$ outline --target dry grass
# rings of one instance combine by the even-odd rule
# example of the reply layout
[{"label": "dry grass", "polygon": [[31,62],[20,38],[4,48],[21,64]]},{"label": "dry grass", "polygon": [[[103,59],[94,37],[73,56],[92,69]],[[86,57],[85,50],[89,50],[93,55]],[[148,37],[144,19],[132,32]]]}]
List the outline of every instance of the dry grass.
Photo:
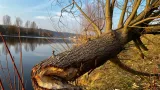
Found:
[{"label": "dry grass", "polygon": [[[78,79],[78,85],[85,87],[86,87],[87,90],[112,90],[116,89],[125,90],[140,90],[144,89],[159,90],[160,88],[160,82],[159,80],[160,78],[152,77],[147,77],[134,75],[122,70],[119,67],[108,61],[108,62],[101,66],[95,70],[90,74],[87,73]],[[160,41],[160,37],[152,35],[148,35],[145,37],[149,38],[150,42],[146,39],[142,38],[143,41],[147,47],[148,47],[149,51],[144,51],[145,58],[143,60],[140,56],[140,54],[139,52],[134,45],[133,42],[130,42],[130,43],[126,45],[126,50],[122,51],[118,56],[120,59],[121,57],[121,61],[130,67],[140,71],[154,73],[159,73],[160,69]],[[79,37],[76,43],[78,43],[77,46],[78,46],[83,43],[87,42],[86,36],[82,36],[80,37]]]}]

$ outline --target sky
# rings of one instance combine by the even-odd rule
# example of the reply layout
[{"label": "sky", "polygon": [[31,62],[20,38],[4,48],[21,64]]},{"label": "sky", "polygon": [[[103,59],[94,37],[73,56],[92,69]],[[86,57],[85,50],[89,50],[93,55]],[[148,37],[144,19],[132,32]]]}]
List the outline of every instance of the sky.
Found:
[{"label": "sky", "polygon": [[[15,21],[16,16],[17,17],[20,17],[23,21],[23,23],[24,25],[27,20],[31,21],[35,21],[37,24],[39,28],[47,29],[55,31],[57,31],[56,26],[55,28],[55,24],[57,24],[59,19],[60,14],[60,10],[61,8],[55,5],[57,4],[51,2],[54,2],[51,0],[0,0],[0,24],[4,24],[3,23],[2,19],[4,15],[9,15],[11,17],[12,23],[13,25]],[[53,22],[51,23],[50,17],[52,16],[52,18]],[[66,16],[68,15],[64,14],[62,15],[66,15]],[[53,24],[54,21],[54,26]]]},{"label": "sky", "polygon": [[[48,29],[54,31],[59,31],[72,32],[76,32],[76,31],[72,29],[77,29],[77,26],[80,29],[78,25],[79,21],[80,23],[80,18],[76,18],[76,21],[72,16],[65,13],[63,13],[63,18],[60,20],[63,20],[63,24],[65,24],[62,28],[62,23],[60,26],[58,22],[59,21],[59,17],[61,13],[61,7],[57,6],[58,5],[54,2],[52,2],[56,0],[0,0],[0,24],[3,24],[2,19],[4,15],[9,15],[11,17],[12,23],[13,25],[16,17],[20,17],[23,21],[23,23],[24,25],[27,20],[31,21],[35,21],[37,24],[39,28]],[[120,15],[121,11],[116,8],[115,8],[113,16],[113,29],[115,29],[117,25]],[[63,0],[65,5],[64,6],[68,5],[67,2],[69,0]],[[52,16],[52,22],[50,19]],[[140,11],[143,9],[139,9]]]}]

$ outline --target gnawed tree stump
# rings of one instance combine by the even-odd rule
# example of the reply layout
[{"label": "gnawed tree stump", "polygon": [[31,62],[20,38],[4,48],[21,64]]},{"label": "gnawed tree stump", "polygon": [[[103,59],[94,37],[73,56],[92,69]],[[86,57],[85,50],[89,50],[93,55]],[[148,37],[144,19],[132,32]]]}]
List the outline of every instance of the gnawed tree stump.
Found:
[{"label": "gnawed tree stump", "polygon": [[[68,51],[66,51],[55,56],[51,56],[50,58],[43,61],[33,67],[31,74],[31,79],[33,84],[33,88],[36,90],[54,90],[58,89],[65,90],[77,90],[81,89],[80,87],[70,84],[69,81],[73,81],[85,73],[93,70],[98,67],[102,65],[108,60],[110,59],[112,62],[116,64],[121,68],[131,73],[139,75],[151,76],[154,75],[158,76],[158,74],[152,74],[136,71],[128,67],[122,63],[120,61],[117,56],[123,49],[125,44],[132,40],[134,41],[137,48],[141,53],[142,57],[144,56],[142,50],[140,49],[146,50],[148,50],[147,49],[143,43],[141,42],[140,37],[144,34],[160,34],[160,30],[159,23],[154,23],[151,26],[151,22],[159,18],[160,12],[159,8],[160,6],[160,1],[158,0],[146,0],[144,9],[139,11],[138,7],[139,8],[142,3],[142,0],[134,0],[133,7],[128,6],[129,0],[125,0],[122,9],[123,7],[120,17],[118,25],[119,30],[113,31],[112,28],[113,24],[112,23],[114,11],[115,3],[116,0],[112,0],[110,3],[111,0],[106,0],[105,5],[105,9],[103,13],[106,15],[104,16],[105,22],[105,34],[102,35],[102,28],[98,27],[94,20],[87,15],[75,0],[69,0],[69,5],[64,7],[61,12],[65,12],[65,11],[73,14],[72,11],[74,11],[75,6],[78,10],[86,19],[91,25],[94,29],[99,37],[86,43],[79,46]],[[130,15],[126,15],[128,11],[126,10],[131,10]],[[68,11],[66,10],[71,9]],[[57,0],[58,3],[59,0]]]},{"label": "gnawed tree stump", "polygon": [[123,50],[123,46],[129,41],[124,35],[124,37],[120,36],[122,35],[119,30],[117,33],[116,31],[115,31],[106,34],[94,40],[88,42],[80,46],[64,52],[59,54],[54,57],[51,56],[50,58],[43,61],[33,67],[31,75],[32,77],[33,86],[35,90],[41,90],[38,88],[47,89],[57,89],[70,88],[74,86],[69,84],[68,85],[67,81],[72,81],[79,77],[85,73],[98,67],[105,63],[108,60],[115,57],[120,52]]},{"label": "gnawed tree stump", "polygon": [[[81,88],[77,86],[74,86],[68,83],[68,81],[73,81],[85,73],[98,67],[102,65],[108,60],[111,59],[115,64],[117,61],[118,60],[113,58],[117,56],[124,48],[124,45],[134,38],[138,37],[138,36],[133,34],[129,36],[129,37],[122,34],[121,35],[121,30],[117,30],[109,33],[107,33],[96,39],[90,41],[78,47],[72,49],[68,51],[66,51],[55,56],[53,57],[52,55],[50,58],[43,61],[33,67],[31,74],[33,86],[35,90],[52,90],[56,89],[73,90],[80,90]],[[117,62],[120,64],[117,64],[123,68],[121,69],[125,69],[125,66],[121,63]],[[132,72],[132,70],[131,69],[127,69],[127,70]],[[139,72],[137,73],[136,71],[137,75]],[[145,74],[148,75],[150,74]]]},{"label": "gnawed tree stump", "polygon": [[121,32],[124,30],[122,29],[114,31],[107,33],[101,36],[96,39],[89,41],[86,43],[79,46],[68,51],[66,51],[55,56],[51,56],[50,58],[43,61],[33,67],[31,74],[31,78],[34,90],[58,90],[56,89],[65,90],[81,90],[81,88],[77,86],[71,85],[73,84],[68,83],[68,81],[73,81],[84,74],[85,73],[95,69],[96,68],[104,64],[109,59],[114,63],[124,70],[134,74],[140,75],[151,76],[158,76],[158,74],[152,74],[136,71],[128,67],[122,63],[120,61],[117,57],[118,54],[124,49],[124,45],[128,43],[129,41],[138,39],[141,36],[138,34],[130,31],[127,36]]}]

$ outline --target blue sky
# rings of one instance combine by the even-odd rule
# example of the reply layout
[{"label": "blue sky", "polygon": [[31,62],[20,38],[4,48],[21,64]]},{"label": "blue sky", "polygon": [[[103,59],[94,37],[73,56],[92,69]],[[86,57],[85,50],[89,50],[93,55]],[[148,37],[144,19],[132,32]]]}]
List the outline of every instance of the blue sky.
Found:
[{"label": "blue sky", "polygon": [[[57,4],[53,3],[52,7],[51,4],[51,3],[55,0],[0,0],[0,24],[2,24],[2,18],[4,15],[8,15],[11,16],[12,22],[13,25],[16,17],[20,17],[23,21],[23,25],[27,20],[31,21],[35,21],[38,25],[39,28],[42,28],[51,30],[55,31],[59,31],[58,24],[57,24],[59,19],[60,13],[61,8],[58,6],[54,6]],[[62,28],[61,27],[62,31],[67,31],[71,32],[74,31],[70,29],[77,29],[78,26],[76,26],[77,24],[75,23],[78,23],[77,20],[74,19],[72,17],[72,19],[68,16],[69,15],[64,13],[63,15],[67,17],[64,17],[65,20],[64,21],[69,28]],[[119,16],[116,15],[120,13],[118,10],[115,10],[116,14],[114,14],[113,25],[114,26],[116,26],[117,22],[118,18],[119,20]],[[50,12],[53,17],[54,25],[51,24],[51,20],[49,18],[49,14]],[[79,19],[78,19],[79,22],[81,20]],[[68,0],[66,0],[67,3]],[[65,4],[67,4],[66,2]],[[116,22],[114,22],[115,20]]]},{"label": "blue sky", "polygon": [[54,16],[53,18],[57,19],[55,21],[59,20],[58,19],[58,17],[55,17],[61,15],[60,14],[60,8],[58,6],[54,6],[56,4],[53,4],[53,7],[52,9],[51,6],[52,0],[0,0],[0,24],[4,23],[2,22],[2,18],[4,15],[8,15],[11,16],[12,22],[13,25],[16,17],[20,17],[23,21],[23,25],[27,20],[31,21],[35,21],[38,24],[39,28],[43,28],[53,30],[53,26],[52,26],[50,21],[49,18],[49,13]]},{"label": "blue sky", "polygon": [[[35,21],[37,24],[39,28],[50,29],[48,30],[58,31],[60,30],[58,24],[59,17],[61,12],[59,11],[63,8],[61,8],[54,3],[52,3],[54,0],[0,0],[0,24],[2,24],[2,18],[4,15],[8,15],[11,16],[12,22],[13,25],[16,17],[20,17],[23,21],[23,25],[27,20],[31,21]],[[71,29],[77,29],[78,25],[78,24],[80,22],[80,17],[79,19],[78,17],[76,21],[75,18],[74,20],[72,15],[72,17],[65,13],[63,13],[64,19],[65,19],[64,22],[67,27],[70,27],[68,28],[67,28],[60,26],[62,31],[67,31],[72,32],[73,30]],[[113,28],[116,28],[119,18],[121,11],[116,8],[115,7],[113,22]],[[52,16],[52,19],[54,24],[55,25],[51,24],[51,20],[49,18],[49,12]],[[67,1],[69,0],[64,0],[64,1],[66,5],[63,6],[65,6],[67,5]],[[79,21],[78,23],[77,21],[78,20]],[[51,6],[51,2],[52,4]]]}]

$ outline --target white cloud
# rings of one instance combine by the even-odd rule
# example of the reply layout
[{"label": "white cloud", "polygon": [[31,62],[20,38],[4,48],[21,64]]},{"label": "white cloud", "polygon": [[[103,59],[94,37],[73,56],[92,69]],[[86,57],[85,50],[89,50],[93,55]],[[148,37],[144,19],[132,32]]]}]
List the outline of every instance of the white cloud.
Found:
[{"label": "white cloud", "polygon": [[34,18],[39,19],[45,20],[50,18],[46,16],[37,16]]}]

